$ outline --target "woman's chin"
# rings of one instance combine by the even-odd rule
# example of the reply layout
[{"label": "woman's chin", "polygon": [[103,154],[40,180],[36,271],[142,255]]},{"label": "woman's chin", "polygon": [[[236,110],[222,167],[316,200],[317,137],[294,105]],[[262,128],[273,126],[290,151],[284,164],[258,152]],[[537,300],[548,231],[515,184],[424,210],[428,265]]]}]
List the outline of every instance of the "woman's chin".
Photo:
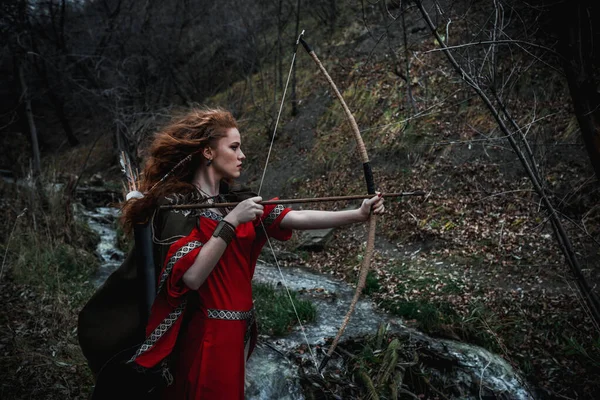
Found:
[{"label": "woman's chin", "polygon": [[237,171],[233,173],[227,178],[232,179],[236,179],[240,177],[241,175],[241,171]]}]

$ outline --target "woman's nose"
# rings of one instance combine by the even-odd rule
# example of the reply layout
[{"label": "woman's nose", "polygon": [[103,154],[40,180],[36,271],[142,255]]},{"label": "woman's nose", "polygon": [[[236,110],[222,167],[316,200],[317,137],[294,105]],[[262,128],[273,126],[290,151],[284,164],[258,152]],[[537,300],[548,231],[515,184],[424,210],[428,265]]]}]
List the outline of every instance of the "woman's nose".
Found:
[{"label": "woman's nose", "polygon": [[240,160],[244,160],[246,157],[244,153],[240,150],[240,153],[238,157]]}]

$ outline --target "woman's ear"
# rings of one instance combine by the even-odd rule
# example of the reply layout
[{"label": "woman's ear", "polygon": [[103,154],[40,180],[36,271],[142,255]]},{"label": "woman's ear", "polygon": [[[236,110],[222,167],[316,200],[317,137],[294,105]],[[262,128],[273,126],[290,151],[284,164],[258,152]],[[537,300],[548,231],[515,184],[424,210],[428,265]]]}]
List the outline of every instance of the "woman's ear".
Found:
[{"label": "woman's ear", "polygon": [[207,146],[202,149],[202,153],[203,157],[207,160],[212,160],[213,156],[213,152],[209,145]]}]

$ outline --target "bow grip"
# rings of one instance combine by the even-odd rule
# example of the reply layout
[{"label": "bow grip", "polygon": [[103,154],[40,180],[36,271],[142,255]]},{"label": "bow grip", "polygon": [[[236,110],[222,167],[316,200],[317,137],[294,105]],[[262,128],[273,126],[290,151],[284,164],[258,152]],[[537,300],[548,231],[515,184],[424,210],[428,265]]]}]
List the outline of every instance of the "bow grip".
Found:
[{"label": "bow grip", "polygon": [[376,193],[375,189],[375,185],[372,171],[371,167],[370,162],[366,162],[364,163],[363,164],[364,174],[367,187],[367,190],[368,194],[374,194]]}]

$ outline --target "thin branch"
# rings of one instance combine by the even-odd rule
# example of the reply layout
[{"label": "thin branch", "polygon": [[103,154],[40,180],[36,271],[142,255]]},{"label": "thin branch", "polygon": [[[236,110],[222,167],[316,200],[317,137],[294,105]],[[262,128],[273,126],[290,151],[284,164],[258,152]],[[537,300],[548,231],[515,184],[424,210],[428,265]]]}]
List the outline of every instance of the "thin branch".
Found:
[{"label": "thin branch", "polygon": [[491,363],[491,358],[482,370],[480,376],[480,382],[479,395],[479,399],[482,400],[483,388],[483,381],[484,373]]},{"label": "thin branch", "polygon": [[521,40],[513,39],[502,39],[500,40],[490,40],[474,42],[463,44],[451,46],[447,46],[429,50],[422,52],[425,54],[453,49],[475,46],[493,44],[491,45],[502,44],[519,44],[537,48],[542,49],[551,53],[559,57],[558,53],[552,49],[544,46],[529,42]]}]

